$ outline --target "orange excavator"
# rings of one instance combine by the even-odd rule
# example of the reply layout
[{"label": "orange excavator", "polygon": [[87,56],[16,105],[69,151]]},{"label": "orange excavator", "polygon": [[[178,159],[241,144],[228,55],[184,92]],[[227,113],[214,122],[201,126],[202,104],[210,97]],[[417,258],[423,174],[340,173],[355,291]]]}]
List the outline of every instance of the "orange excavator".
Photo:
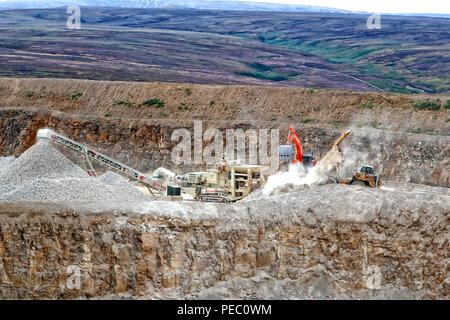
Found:
[{"label": "orange excavator", "polygon": [[[343,179],[338,176],[336,169],[338,169],[344,160],[341,144],[351,133],[349,130],[341,134],[341,135],[334,143],[329,151],[317,161],[315,159],[313,155],[305,155],[298,135],[295,130],[294,126],[290,126],[290,131],[288,137],[288,141],[289,145],[279,145],[279,155],[280,163],[284,166],[290,163],[299,164],[299,163],[306,167],[314,167],[314,171],[318,176],[327,175],[328,177],[327,183],[334,183],[347,184],[371,187],[372,188],[379,188],[381,185],[381,178],[375,174],[373,166],[363,165],[358,172],[354,174],[352,178]],[[336,173],[336,175],[331,175],[332,171]]]},{"label": "orange excavator", "polygon": [[295,126],[290,126],[290,129],[288,137],[288,145],[283,145],[279,146],[279,158],[281,162],[288,163],[292,161],[292,163],[297,164],[301,164],[307,167],[311,167],[315,165],[316,161],[313,154],[307,154],[309,155],[304,154],[303,148],[299,137],[294,127]]}]

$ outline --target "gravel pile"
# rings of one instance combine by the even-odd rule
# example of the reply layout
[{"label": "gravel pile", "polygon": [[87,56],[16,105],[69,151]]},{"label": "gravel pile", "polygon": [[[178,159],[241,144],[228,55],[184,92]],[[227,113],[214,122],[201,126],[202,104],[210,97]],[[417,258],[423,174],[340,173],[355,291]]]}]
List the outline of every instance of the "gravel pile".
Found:
[{"label": "gravel pile", "polygon": [[140,201],[151,200],[151,198],[140,192],[136,188],[130,189],[127,181],[120,182],[116,177],[114,184],[108,183],[107,179],[91,178],[86,172],[66,158],[47,141],[41,140],[10,164],[7,170],[0,171],[0,201],[86,201],[105,200],[128,201]]},{"label": "gravel pile", "polygon": [[147,196],[137,189],[135,186],[118,174],[108,171],[99,177],[99,180],[103,183],[112,186],[114,186],[122,190],[128,194],[133,196],[137,198],[141,197],[142,198],[143,197],[148,200],[148,196]]},{"label": "gravel pile", "polygon": [[11,157],[0,157],[0,172],[4,171],[4,170],[12,164],[16,159],[14,156],[9,156]]}]

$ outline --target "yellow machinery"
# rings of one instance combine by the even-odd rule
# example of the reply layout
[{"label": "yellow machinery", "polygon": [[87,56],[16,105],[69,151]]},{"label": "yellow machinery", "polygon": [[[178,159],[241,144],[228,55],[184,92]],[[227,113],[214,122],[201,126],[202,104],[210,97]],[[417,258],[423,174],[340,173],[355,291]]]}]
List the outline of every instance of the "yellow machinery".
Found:
[{"label": "yellow machinery", "polygon": [[215,169],[210,169],[205,172],[193,172],[176,178],[176,182],[182,186],[182,191],[190,195],[196,200],[212,202],[233,202],[242,199],[250,194],[254,190],[260,187],[265,182],[261,172],[267,167],[256,165],[230,164],[225,162],[220,164]]},{"label": "yellow machinery", "polygon": [[343,179],[339,181],[339,183],[344,184],[349,184],[354,185],[365,186],[373,188],[379,188],[381,185],[381,178],[375,174],[374,168],[371,166],[366,165],[362,166],[360,170],[354,174],[352,178],[348,179]]}]

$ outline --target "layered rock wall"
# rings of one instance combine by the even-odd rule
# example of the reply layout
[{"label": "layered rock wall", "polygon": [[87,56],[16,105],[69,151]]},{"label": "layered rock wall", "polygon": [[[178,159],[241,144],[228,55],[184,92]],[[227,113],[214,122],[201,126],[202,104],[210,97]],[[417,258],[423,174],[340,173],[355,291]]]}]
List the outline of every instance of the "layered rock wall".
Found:
[{"label": "layered rock wall", "polygon": [[194,203],[154,202],[136,204],[118,203],[0,203],[0,299],[25,298],[55,299],[112,297],[139,298],[419,298],[447,299],[450,291],[448,268],[450,203],[448,195],[376,190],[340,185],[329,185],[270,198],[232,205]]}]

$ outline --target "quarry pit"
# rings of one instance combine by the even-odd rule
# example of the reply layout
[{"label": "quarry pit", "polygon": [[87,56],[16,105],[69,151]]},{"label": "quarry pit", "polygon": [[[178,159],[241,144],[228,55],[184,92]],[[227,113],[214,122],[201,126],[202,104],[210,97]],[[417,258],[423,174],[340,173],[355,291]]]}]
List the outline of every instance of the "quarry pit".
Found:
[{"label": "quarry pit", "polygon": [[450,194],[449,188],[403,183],[388,182],[375,189],[339,184],[280,184],[265,192],[264,188],[255,191],[243,200],[230,204],[177,201],[154,201],[120,176],[109,171],[98,177],[92,177],[58,151],[49,141],[40,140],[19,157],[0,158],[0,298],[5,299],[332,299],[442,299],[447,297],[449,288],[448,269],[448,249]]},{"label": "quarry pit", "polygon": [[[138,120],[139,114],[127,119],[123,109],[123,119],[104,119],[84,114],[92,100],[58,106],[58,95],[41,100],[43,107],[29,101],[21,107],[12,104],[0,106],[0,219],[0,299],[448,299],[450,284],[448,272],[450,192],[448,123],[443,121],[449,111],[432,114],[426,111],[414,111],[414,122],[432,126],[433,115],[443,123],[436,135],[412,134],[398,122],[387,123],[385,110],[359,111],[358,119],[377,119],[392,126],[388,129],[365,128],[349,123],[331,127],[325,117],[314,124],[305,125],[300,136],[308,147],[314,146],[319,153],[327,150],[343,129],[352,128],[354,134],[343,149],[346,160],[343,170],[349,173],[362,163],[370,160],[382,174],[385,184],[378,189],[336,184],[319,185],[285,184],[264,194],[257,190],[247,198],[232,204],[168,201],[157,201],[133,189],[133,185],[112,173],[106,173],[95,181],[51,145],[36,141],[36,130],[49,127],[101,150],[145,171],[168,163],[167,156],[171,147],[170,134],[178,121],[171,119]],[[404,112],[402,103],[411,97],[348,93],[348,100],[376,98],[394,104],[390,112],[397,118]],[[292,120],[267,123],[266,119],[259,122],[247,120],[231,124],[243,128],[282,127]],[[214,98],[217,103],[241,90],[255,91],[268,90],[267,96],[279,89],[241,88],[229,88]],[[0,85],[13,87],[16,96],[26,92],[27,80],[1,80]],[[207,122],[226,129],[238,107],[232,107],[216,120]],[[314,102],[331,95],[333,101],[345,100],[342,93],[324,91]],[[208,96],[223,87],[193,86],[193,100],[199,87]],[[183,121],[186,128],[204,111],[202,106]],[[154,90],[168,91],[167,85],[147,84]],[[350,110],[335,111],[333,106],[329,111],[345,118]],[[89,91],[94,86],[106,90],[107,82],[89,84]],[[70,82],[81,90],[86,82]],[[38,83],[32,81],[33,90],[39,91]],[[61,81],[60,86],[68,86],[68,81]]]}]

